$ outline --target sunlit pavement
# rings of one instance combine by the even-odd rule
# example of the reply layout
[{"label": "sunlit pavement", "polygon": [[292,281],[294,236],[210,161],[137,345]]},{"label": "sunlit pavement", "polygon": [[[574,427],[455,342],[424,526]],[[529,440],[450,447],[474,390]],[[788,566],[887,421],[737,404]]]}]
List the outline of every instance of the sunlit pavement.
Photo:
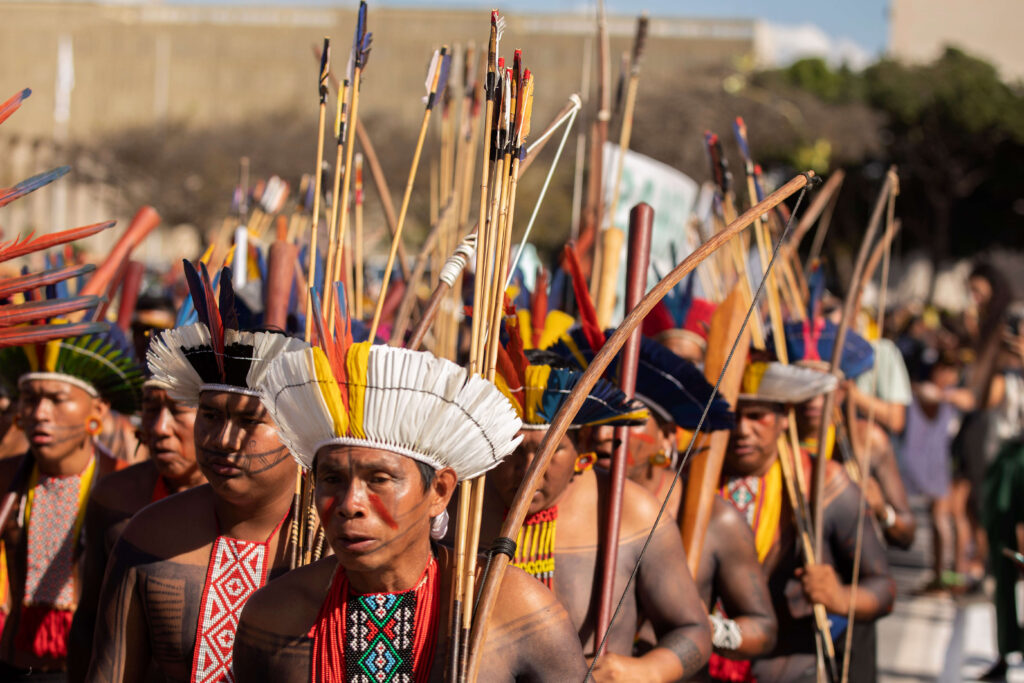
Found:
[{"label": "sunlit pavement", "polygon": [[[927,517],[922,506],[914,506],[918,511],[918,535],[914,545],[909,551],[891,551],[890,556],[891,567],[898,586],[898,598],[894,612],[878,624],[878,659],[879,681],[890,683],[909,681],[939,681],[943,683],[974,680],[996,660],[995,615],[989,592],[972,596],[953,599],[945,595],[915,595],[915,591],[927,582],[931,574],[928,568],[931,542]],[[1016,683],[1024,683],[1024,667],[1018,654],[1011,658],[1007,680]]]}]

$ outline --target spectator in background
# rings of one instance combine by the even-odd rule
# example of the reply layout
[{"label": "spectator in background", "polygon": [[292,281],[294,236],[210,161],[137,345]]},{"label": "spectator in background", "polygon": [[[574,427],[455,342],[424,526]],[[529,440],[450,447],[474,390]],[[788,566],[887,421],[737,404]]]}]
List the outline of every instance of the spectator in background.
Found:
[{"label": "spectator in background", "polygon": [[873,414],[875,422],[887,430],[891,435],[902,433],[906,424],[907,407],[912,401],[910,381],[903,357],[895,343],[880,335],[876,325],[869,319],[864,334],[874,348],[876,358],[874,366],[847,384],[847,396],[854,404],[861,415]]},{"label": "spectator in background", "polygon": [[[1003,273],[990,263],[978,262],[971,271],[968,282],[975,309],[973,313],[977,323],[972,323],[971,316],[965,316],[975,361],[967,371],[967,386],[973,394],[974,408],[965,414],[959,431],[952,445],[955,473],[953,488],[954,515],[958,518],[957,551],[958,572],[966,568],[968,587],[977,586],[984,575],[987,540],[980,526],[981,511],[980,496],[986,469],[996,454],[996,445],[992,438],[994,408],[1002,404],[1004,381],[995,379],[999,372],[1000,353],[1003,348],[1006,316],[1013,297],[1009,282]],[[974,547],[971,553],[970,542],[960,530],[970,527]]]},{"label": "spectator in background", "polygon": [[956,421],[961,410],[968,410],[973,407],[973,396],[969,390],[958,387],[960,376],[960,363],[956,356],[949,352],[941,353],[934,349],[925,349],[917,363],[919,374],[913,388],[913,400],[907,411],[903,448],[902,466],[904,481],[910,494],[928,498],[933,532],[933,564],[934,576],[925,591],[955,589],[959,582],[953,572],[946,571],[945,556],[953,550],[956,531],[951,498],[951,471],[950,448]]}]

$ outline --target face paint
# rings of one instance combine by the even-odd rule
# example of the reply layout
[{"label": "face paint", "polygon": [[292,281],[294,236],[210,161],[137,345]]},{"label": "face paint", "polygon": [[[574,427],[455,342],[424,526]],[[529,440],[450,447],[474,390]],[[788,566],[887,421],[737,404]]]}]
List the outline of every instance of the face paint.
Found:
[{"label": "face paint", "polygon": [[398,528],[398,525],[392,517],[384,504],[376,494],[372,493],[368,493],[368,498],[374,510],[389,527],[394,530]]}]

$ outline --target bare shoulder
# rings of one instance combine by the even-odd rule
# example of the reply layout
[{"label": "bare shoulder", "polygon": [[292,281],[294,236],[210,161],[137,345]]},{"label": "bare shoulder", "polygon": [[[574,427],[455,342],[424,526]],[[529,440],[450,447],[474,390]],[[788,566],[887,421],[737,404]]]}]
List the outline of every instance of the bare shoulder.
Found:
[{"label": "bare shoulder", "polygon": [[90,497],[92,501],[108,509],[130,513],[134,513],[140,507],[140,503],[145,504],[152,496],[152,490],[158,476],[155,464],[150,461],[144,461],[108,475],[98,481]]},{"label": "bare shoulder", "polygon": [[[640,485],[627,479],[623,493],[623,501],[621,531],[622,540],[627,541],[638,535],[649,533],[657,520],[663,501],[658,499],[650,492]],[[667,507],[659,522],[659,526],[663,526],[668,523],[672,523],[673,519]]]},{"label": "bare shoulder", "polygon": [[541,582],[517,567],[508,566],[502,578],[492,625],[489,629],[487,647],[491,649],[504,647],[513,644],[521,648],[538,634],[547,632],[561,622],[568,622],[569,616],[563,606]]},{"label": "bare shoulder", "polygon": [[211,532],[210,541],[216,536],[213,496],[210,486],[205,484],[153,503],[141,509],[131,520],[121,538],[145,553],[168,558],[194,549],[197,534],[207,530]]},{"label": "bare shoulder", "polygon": [[739,536],[753,538],[753,533],[743,515],[733,506],[718,496],[715,496],[708,532],[710,534],[721,535],[733,539]]},{"label": "bare shoulder", "polygon": [[269,582],[250,596],[243,610],[240,620],[248,626],[281,635],[296,636],[305,635],[315,621],[321,606],[328,592],[337,564],[335,556],[329,556],[309,565],[292,570]]}]

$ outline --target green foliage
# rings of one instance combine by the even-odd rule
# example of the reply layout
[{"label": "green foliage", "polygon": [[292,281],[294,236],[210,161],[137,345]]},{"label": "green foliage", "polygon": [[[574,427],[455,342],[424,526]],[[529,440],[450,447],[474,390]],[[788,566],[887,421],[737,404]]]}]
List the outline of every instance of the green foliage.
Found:
[{"label": "green foliage", "polygon": [[[825,103],[859,102],[882,115],[883,154],[848,163],[855,175],[862,168],[880,168],[895,163],[901,178],[901,205],[908,245],[925,246],[938,259],[1007,242],[1006,235],[1020,235],[1021,215],[1013,206],[1021,200],[1020,186],[1005,179],[1018,177],[1024,152],[1024,91],[1001,80],[995,66],[955,48],[949,48],[929,64],[907,64],[884,58],[858,74],[845,68],[833,70],[821,59],[803,59],[783,70],[762,74],[760,84],[771,88],[788,87],[811,94]],[[804,142],[793,149],[788,158],[809,167],[817,160],[813,147]],[[858,191],[868,200],[873,182],[864,174]],[[856,239],[859,217],[853,217],[847,233]],[[808,139],[816,141],[822,134],[808,131]],[[984,224],[978,225],[977,216],[985,216]],[[1018,238],[1016,246],[1024,245],[1024,239]]]}]

